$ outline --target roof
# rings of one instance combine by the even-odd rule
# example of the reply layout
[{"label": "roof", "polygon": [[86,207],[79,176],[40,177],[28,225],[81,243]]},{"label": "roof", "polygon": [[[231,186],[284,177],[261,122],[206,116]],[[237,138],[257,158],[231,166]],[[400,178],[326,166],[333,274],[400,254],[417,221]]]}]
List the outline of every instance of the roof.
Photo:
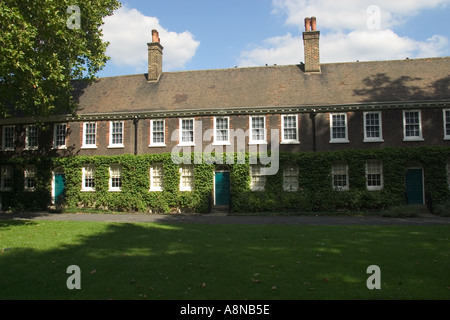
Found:
[{"label": "roof", "polygon": [[158,82],[148,82],[145,74],[100,78],[83,89],[81,83],[75,84],[80,90],[76,97],[79,103],[78,115],[97,114],[122,114],[188,111],[219,110],[258,108],[262,110],[267,108],[295,106],[304,108],[392,102],[450,101],[450,56],[440,58],[413,59],[382,61],[321,64],[321,73],[305,73],[301,65],[273,66],[162,73]]}]

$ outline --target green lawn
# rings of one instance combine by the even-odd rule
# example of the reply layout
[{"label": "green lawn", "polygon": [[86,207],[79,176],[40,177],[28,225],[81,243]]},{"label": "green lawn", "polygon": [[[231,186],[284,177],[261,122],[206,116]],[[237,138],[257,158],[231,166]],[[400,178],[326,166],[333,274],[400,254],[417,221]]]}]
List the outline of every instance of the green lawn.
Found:
[{"label": "green lawn", "polygon": [[[149,224],[78,222],[21,221],[0,221],[0,299],[95,299],[202,300],[347,299],[450,299],[450,226],[324,226],[262,225]],[[366,283],[369,276],[366,272],[369,265],[379,265],[381,272],[381,290],[368,290]],[[65,283],[71,275],[65,272],[71,264],[81,268],[81,290],[69,290]]]}]

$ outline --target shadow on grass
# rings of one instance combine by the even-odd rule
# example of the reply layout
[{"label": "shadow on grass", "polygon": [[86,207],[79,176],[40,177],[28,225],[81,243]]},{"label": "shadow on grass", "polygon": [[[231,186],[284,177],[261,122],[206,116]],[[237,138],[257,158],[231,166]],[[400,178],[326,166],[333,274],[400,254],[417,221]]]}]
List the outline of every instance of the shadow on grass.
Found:
[{"label": "shadow on grass", "polygon": [[[19,245],[4,249],[0,255],[0,299],[39,299],[43,300],[64,299],[100,299],[199,300],[346,299],[450,299],[448,227],[389,227],[285,226],[214,225],[192,224],[139,224],[115,223],[0,221],[0,242],[5,232],[13,232],[21,228],[20,236],[26,245]],[[366,268],[373,264],[380,265],[382,272],[382,290],[368,290]],[[81,272],[81,290],[67,289],[67,280],[71,275],[66,272],[70,265],[79,265]],[[47,249],[45,241],[53,243]],[[46,240],[40,240],[45,233]]]}]

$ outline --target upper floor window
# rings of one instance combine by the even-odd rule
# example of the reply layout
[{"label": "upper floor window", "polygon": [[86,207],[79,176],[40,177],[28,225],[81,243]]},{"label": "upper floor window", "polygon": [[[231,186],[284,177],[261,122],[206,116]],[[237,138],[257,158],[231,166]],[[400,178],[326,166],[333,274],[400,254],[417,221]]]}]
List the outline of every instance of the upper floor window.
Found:
[{"label": "upper floor window", "polygon": [[97,123],[95,122],[85,122],[83,125],[83,143],[82,148],[96,148],[97,127]]},{"label": "upper floor window", "polygon": [[195,119],[193,118],[189,118],[187,119],[180,119],[180,145],[188,146],[192,146],[195,144],[194,140],[195,134],[194,125]]},{"label": "upper floor window", "polygon": [[299,143],[298,124],[298,116],[296,115],[282,115],[282,139],[281,143]]},{"label": "upper floor window", "polygon": [[371,161],[366,162],[366,185],[368,190],[381,190],[383,187],[383,169],[382,162],[380,161],[375,160]]},{"label": "upper floor window", "polygon": [[348,138],[347,115],[346,113],[331,113],[330,116],[330,143],[347,143],[349,142]]},{"label": "upper floor window", "polygon": [[286,191],[297,191],[299,187],[299,183],[298,179],[299,171],[298,166],[294,164],[287,164],[284,169],[283,172],[283,189]]},{"label": "upper floor window", "polygon": [[110,176],[109,183],[109,191],[121,191],[122,183],[122,166],[117,164],[116,165],[112,165],[109,169]]},{"label": "upper floor window", "polygon": [[15,126],[3,126],[2,139],[2,149],[7,151],[11,151],[14,150],[14,136]]},{"label": "upper floor window", "polygon": [[379,110],[374,112],[364,112],[364,142],[381,142],[383,141],[382,132],[382,114]]},{"label": "upper floor window", "polygon": [[27,124],[26,129],[25,148],[29,150],[36,149],[37,149],[38,145],[38,129],[36,125],[28,125]]},{"label": "upper floor window", "polygon": [[446,140],[450,140],[450,109],[444,109],[443,112],[444,131],[444,139]]},{"label": "upper floor window", "polygon": [[61,124],[55,124],[54,127],[54,148],[60,149],[64,149],[66,148],[67,130],[67,124],[63,123],[59,123]]},{"label": "upper floor window", "polygon": [[13,186],[13,170],[12,166],[1,166],[0,179],[0,190],[3,191],[11,191]]},{"label": "upper floor window", "polygon": [[348,168],[347,164],[343,162],[336,162],[332,167],[332,184],[334,189],[339,191],[343,190],[347,190],[349,189],[349,185]]},{"label": "upper floor window", "polygon": [[265,166],[257,164],[259,165],[252,165],[250,166],[251,186],[251,190],[254,191],[263,191],[265,188],[266,179],[266,175],[264,173],[264,167]]},{"label": "upper floor window", "polygon": [[194,166],[192,165],[182,165],[180,168],[180,191],[192,191],[194,188]]},{"label": "upper floor window", "polygon": [[110,121],[109,134],[109,148],[123,148],[124,146],[123,142],[124,140],[124,122],[122,121]]},{"label": "upper floor window", "polygon": [[163,164],[161,163],[156,163],[158,164],[153,164],[151,168],[150,169],[150,191],[163,191],[163,177],[164,173],[163,168]]},{"label": "upper floor window", "polygon": [[214,117],[214,143],[217,144],[223,145],[224,144],[229,144],[230,142],[229,131],[229,117]]},{"label": "upper floor window", "polygon": [[95,167],[93,166],[87,166],[82,169],[82,191],[95,191]]},{"label": "upper floor window", "polygon": [[404,141],[423,141],[422,131],[421,116],[421,110],[403,110],[403,119],[404,137]]},{"label": "upper floor window", "polygon": [[250,116],[250,143],[257,144],[266,143],[266,117],[264,116]]},{"label": "upper floor window", "polygon": [[150,120],[150,147],[157,146],[155,147],[165,146],[165,120],[161,119],[158,119],[154,120]]},{"label": "upper floor window", "polygon": [[36,172],[36,167],[34,166],[26,166],[24,172],[24,190],[27,191],[34,191],[36,188],[36,178],[35,180]]}]

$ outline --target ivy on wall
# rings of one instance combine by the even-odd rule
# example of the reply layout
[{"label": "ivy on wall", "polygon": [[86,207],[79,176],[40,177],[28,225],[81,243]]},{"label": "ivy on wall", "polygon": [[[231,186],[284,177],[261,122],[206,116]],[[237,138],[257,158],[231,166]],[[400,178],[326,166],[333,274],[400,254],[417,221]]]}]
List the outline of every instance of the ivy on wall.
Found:
[{"label": "ivy on wall", "polygon": [[[251,191],[249,155],[246,154],[245,163],[238,163],[236,154],[234,164],[229,164],[231,181],[231,203],[233,212],[322,212],[340,210],[377,210],[405,203],[405,175],[407,167],[420,165],[424,170],[426,198],[436,204],[443,203],[449,199],[450,195],[447,177],[447,162],[450,158],[450,148],[442,147],[413,147],[409,148],[392,148],[309,153],[279,153],[280,169],[277,174],[266,177],[265,191]],[[170,153],[162,154],[107,156],[76,156],[63,158],[1,159],[0,165],[10,165],[13,169],[13,187],[11,191],[1,191],[3,210],[45,209],[51,200],[52,170],[59,168],[65,173],[65,205],[70,208],[79,207],[89,207],[116,210],[162,213],[178,212],[205,213],[210,210],[212,197],[215,165],[206,157],[194,167],[195,181],[193,191],[179,191],[180,179],[179,165],[173,162]],[[378,160],[382,162],[384,186],[382,190],[369,192],[366,188],[366,178],[365,165],[367,160]],[[331,167],[335,161],[344,161],[348,166],[349,184],[350,188],[346,191],[337,191],[332,188]],[[296,164],[299,169],[299,190],[294,192],[283,191],[283,168],[287,163]],[[156,192],[150,191],[150,167],[156,163],[163,164],[163,191]],[[120,192],[109,192],[109,167],[114,164],[120,164],[122,168],[122,186]],[[95,167],[95,192],[82,191],[82,168],[91,165]],[[24,191],[24,167],[31,164],[36,166],[36,189],[33,193]],[[191,161],[197,163],[199,155],[192,154]]]}]

